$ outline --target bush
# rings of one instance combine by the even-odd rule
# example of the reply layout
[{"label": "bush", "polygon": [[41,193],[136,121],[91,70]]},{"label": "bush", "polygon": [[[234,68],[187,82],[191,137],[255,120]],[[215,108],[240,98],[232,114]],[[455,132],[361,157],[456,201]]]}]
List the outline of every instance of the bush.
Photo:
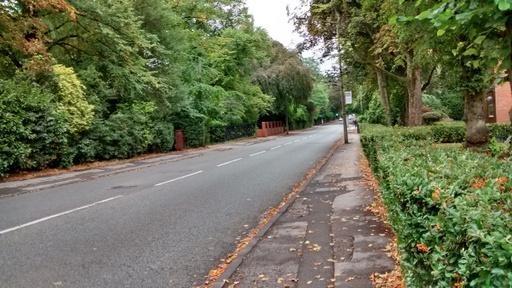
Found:
[{"label": "bush", "polygon": [[444,115],[442,113],[438,112],[427,112],[422,115],[423,122],[427,125],[430,125],[436,122],[437,122],[441,121],[444,117]]},{"label": "bush", "polygon": [[244,137],[250,137],[255,135],[256,131],[256,124],[238,124],[228,125],[222,122],[218,121],[212,121],[208,126],[208,143],[218,143]]},{"label": "bush", "polygon": [[423,104],[428,107],[434,112],[436,112],[442,114],[447,114],[449,113],[449,109],[444,105],[440,99],[433,95],[425,94],[422,95]]},{"label": "bush", "polygon": [[22,169],[37,169],[49,166],[69,165],[72,155],[68,146],[69,131],[67,127],[65,116],[57,111],[52,103],[55,99],[54,95],[27,81],[18,78],[16,81],[0,81],[0,129],[0,176],[10,171]]},{"label": "bush", "polygon": [[455,122],[453,123],[440,123],[437,125],[432,126],[432,138],[435,142],[442,143],[461,143],[465,141],[465,136],[466,130],[464,124],[465,123]]},{"label": "bush", "polygon": [[226,140],[225,134],[227,126],[227,124],[223,122],[213,120],[215,121],[210,122],[208,126],[208,129],[209,143],[217,143],[222,142]]},{"label": "bush", "polygon": [[167,152],[172,150],[174,143],[174,126],[170,123],[161,120],[156,122],[154,126],[154,139],[151,145],[151,150],[157,152]]},{"label": "bush", "polygon": [[161,139],[155,140],[159,131],[160,127],[152,120],[154,112],[156,108],[155,104],[151,102],[136,102],[133,104],[120,107],[119,111],[112,115],[106,120],[97,119],[88,132],[79,142],[76,149],[75,163],[99,159],[102,160],[125,158],[131,157],[147,151],[152,147],[155,147],[166,144]]},{"label": "bush", "polygon": [[500,141],[505,141],[510,137],[512,137],[512,125],[508,124],[493,124],[489,125],[490,134],[495,138]]},{"label": "bush", "polygon": [[181,111],[174,116],[173,122],[177,130],[178,129],[183,129],[187,148],[188,147],[200,147],[205,145],[207,141],[207,128],[206,121],[207,117],[201,114],[194,111]]},{"label": "bush", "polygon": [[[403,270],[407,287],[448,287],[461,286],[484,287],[508,287],[512,280],[512,206],[512,164],[508,161],[502,161],[482,154],[460,149],[435,146],[432,141],[426,140],[415,141],[403,137],[403,129],[385,128],[385,133],[376,127],[365,127],[361,136],[363,148],[379,181],[385,203],[388,209],[390,221],[397,235]],[[413,129],[412,135],[418,135],[418,129]]]},{"label": "bush", "polygon": [[384,110],[381,105],[378,95],[373,94],[368,108],[364,113],[364,114],[360,116],[358,120],[361,122],[376,124],[385,124],[386,122],[386,118]]}]

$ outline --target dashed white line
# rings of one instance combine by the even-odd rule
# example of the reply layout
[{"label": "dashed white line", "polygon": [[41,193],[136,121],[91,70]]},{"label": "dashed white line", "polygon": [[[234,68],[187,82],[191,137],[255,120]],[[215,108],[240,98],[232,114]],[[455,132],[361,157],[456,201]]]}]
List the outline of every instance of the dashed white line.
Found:
[{"label": "dashed white line", "polygon": [[238,161],[242,160],[244,158],[238,158],[236,159],[222,163],[217,165],[217,167],[220,167],[231,164]]},{"label": "dashed white line", "polygon": [[170,183],[176,181],[184,179],[198,174],[203,173],[203,170],[202,170],[192,173],[179,177],[166,181],[153,185],[155,186],[159,186]]},{"label": "dashed white line", "polygon": [[20,225],[7,229],[0,231],[0,235],[15,231],[23,228],[43,222],[51,219],[69,214],[75,212],[89,208],[94,206],[100,204],[114,200],[123,196],[124,195],[120,195],[113,197],[109,198],[99,201],[83,206],[76,208],[63,212],[42,218]]},{"label": "dashed white line", "polygon": [[282,145],[284,146],[289,145],[293,143],[293,141],[289,141],[291,142],[288,142]]},{"label": "dashed white line", "polygon": [[263,154],[264,153],[266,153],[265,149],[264,151],[262,151],[248,155],[251,157],[252,157]]},{"label": "dashed white line", "polygon": [[277,145],[279,146],[272,147],[271,150],[274,150],[282,147],[282,145]]},{"label": "dashed white line", "polygon": [[301,141],[299,140],[296,140],[292,142],[297,143]]}]

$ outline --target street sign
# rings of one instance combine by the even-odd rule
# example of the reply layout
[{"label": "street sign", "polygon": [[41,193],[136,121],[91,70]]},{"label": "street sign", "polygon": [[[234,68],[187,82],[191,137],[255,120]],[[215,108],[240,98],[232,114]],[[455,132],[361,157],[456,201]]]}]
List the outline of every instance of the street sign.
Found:
[{"label": "street sign", "polygon": [[344,92],[345,96],[345,104],[352,104],[352,91],[346,91]]}]

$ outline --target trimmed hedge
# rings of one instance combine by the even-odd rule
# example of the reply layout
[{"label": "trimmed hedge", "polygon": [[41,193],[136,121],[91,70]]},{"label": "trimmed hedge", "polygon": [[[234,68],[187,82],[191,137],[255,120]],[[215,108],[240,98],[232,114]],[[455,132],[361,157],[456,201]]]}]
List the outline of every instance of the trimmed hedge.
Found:
[{"label": "trimmed hedge", "polygon": [[361,137],[363,148],[380,183],[384,201],[388,209],[390,221],[397,235],[404,277],[408,287],[509,287],[512,281],[512,163],[482,154],[465,150],[452,146],[443,146],[435,145],[424,128],[400,129],[366,126]]},{"label": "trimmed hedge", "polygon": [[212,121],[208,126],[208,143],[218,143],[244,137],[250,137],[255,135],[256,131],[256,124],[247,124],[229,125],[222,122],[216,121]]},{"label": "trimmed hedge", "polygon": [[[444,122],[440,123],[437,123],[431,126],[407,127],[388,127],[381,125],[377,125],[361,124],[362,131],[370,130],[371,134],[379,135],[392,134],[399,135],[403,138],[415,140],[431,140],[437,143],[461,143],[465,141],[466,128],[464,122]],[[504,141],[511,137],[512,137],[512,125],[508,124],[490,124],[488,125],[490,132],[490,137],[500,141]]]}]

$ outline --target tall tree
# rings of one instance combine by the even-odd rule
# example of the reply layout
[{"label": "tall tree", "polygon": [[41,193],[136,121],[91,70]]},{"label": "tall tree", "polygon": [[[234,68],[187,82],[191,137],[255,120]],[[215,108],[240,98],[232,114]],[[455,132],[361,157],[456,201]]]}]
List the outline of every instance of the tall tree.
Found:
[{"label": "tall tree", "polygon": [[299,104],[307,104],[313,89],[313,78],[310,71],[302,62],[298,55],[294,52],[287,50],[283,45],[278,42],[273,42],[272,55],[269,64],[261,68],[254,76],[254,80],[266,94],[273,96],[275,100],[274,103],[277,112],[284,114],[286,130],[289,130],[290,109]]},{"label": "tall tree", "polygon": [[460,89],[463,93],[465,98],[465,118],[467,129],[466,141],[468,146],[479,146],[488,143],[489,134],[486,125],[486,98],[487,92],[500,77],[500,72],[506,70],[510,72],[512,61],[512,3],[507,0],[490,0],[482,1],[460,0],[444,0],[430,7],[415,18],[420,21],[429,21],[437,28],[436,35],[443,40],[441,47],[437,46],[437,50],[444,54],[447,67],[453,67],[452,71],[460,76]]}]

